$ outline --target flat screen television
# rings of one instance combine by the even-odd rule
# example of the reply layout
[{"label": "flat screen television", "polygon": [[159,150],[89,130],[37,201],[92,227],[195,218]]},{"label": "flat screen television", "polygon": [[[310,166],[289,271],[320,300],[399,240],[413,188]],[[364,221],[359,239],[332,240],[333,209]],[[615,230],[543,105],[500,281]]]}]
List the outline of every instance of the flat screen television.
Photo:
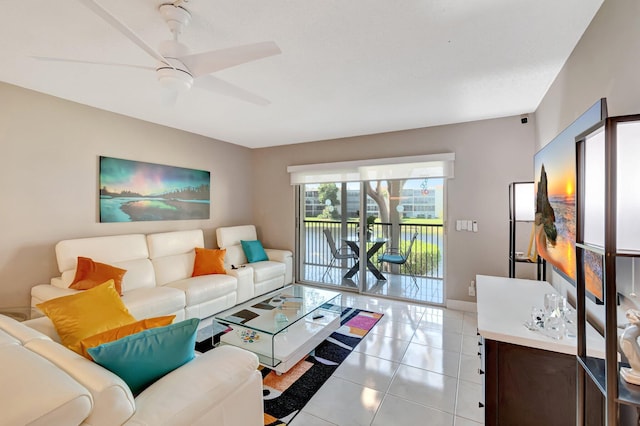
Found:
[{"label": "flat screen television", "polygon": [[[570,125],[534,155],[534,191],[536,200],[535,221],[535,239],[537,253],[561,275],[575,286],[576,275],[576,204],[575,200],[576,178],[576,160],[575,137],[607,117],[606,99],[602,98],[587,110]],[[586,293],[597,303],[602,303],[602,282],[596,279],[587,281]]]}]

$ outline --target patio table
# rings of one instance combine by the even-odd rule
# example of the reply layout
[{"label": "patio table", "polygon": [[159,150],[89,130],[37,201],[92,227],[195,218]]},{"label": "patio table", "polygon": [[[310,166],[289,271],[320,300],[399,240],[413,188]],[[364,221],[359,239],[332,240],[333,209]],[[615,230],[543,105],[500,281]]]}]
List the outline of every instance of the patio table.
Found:
[{"label": "patio table", "polygon": [[[373,255],[389,240],[385,238],[375,238],[367,241],[367,243],[372,243],[371,247],[369,247],[366,253],[367,261],[367,267],[378,280],[387,280],[384,276],[370,260]],[[343,240],[359,259],[360,252],[359,239],[345,238]],[[359,260],[347,272],[344,276],[345,279],[350,279],[358,272],[360,264]]]}]

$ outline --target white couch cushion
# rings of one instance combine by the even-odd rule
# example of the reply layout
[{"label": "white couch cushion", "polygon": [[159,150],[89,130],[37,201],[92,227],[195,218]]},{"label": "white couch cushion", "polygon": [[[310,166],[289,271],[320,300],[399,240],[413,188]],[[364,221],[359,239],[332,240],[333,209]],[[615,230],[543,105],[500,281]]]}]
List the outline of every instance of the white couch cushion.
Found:
[{"label": "white couch cushion", "polygon": [[184,292],[174,288],[168,287],[155,287],[153,288],[142,288],[127,292],[122,296],[122,300],[131,314],[138,320],[146,318],[165,315],[176,314],[175,322],[184,319],[184,310],[186,299]]},{"label": "white couch cushion", "polygon": [[247,264],[247,257],[244,253],[240,240],[250,241],[257,240],[256,227],[252,225],[241,225],[239,226],[230,226],[216,229],[216,239],[219,247],[227,250],[227,254],[224,261],[225,268],[229,268],[233,265],[237,266]]},{"label": "white couch cushion", "polygon": [[150,257],[152,261],[155,272],[156,280],[156,285],[161,286],[176,281],[188,278],[192,276],[195,257],[195,247],[204,247],[204,239],[202,230],[198,230],[180,231],[151,234],[147,235]]},{"label": "white couch cushion", "polygon": [[226,249],[225,267],[229,267],[232,265],[242,265],[248,262],[241,245],[241,240],[251,241],[257,239],[257,233],[254,225],[243,225],[241,226],[225,227],[217,228],[216,233],[217,243],[220,249]]},{"label": "white couch cushion", "polygon": [[[198,422],[207,410],[211,410],[211,401],[223,401],[238,388],[242,387],[250,379],[257,374],[258,360],[256,355],[242,349],[230,346],[223,346],[211,350],[197,357],[193,360],[163,377],[136,397],[139,408],[127,424],[144,425],[190,425]],[[259,395],[245,395],[245,401],[259,422],[263,420],[261,411],[250,407]],[[203,424],[225,424],[221,418],[207,418]],[[244,410],[246,406],[226,407],[226,409]],[[260,389],[259,385],[254,389]]]},{"label": "white couch cushion", "polygon": [[232,265],[237,267],[240,265],[247,264],[248,261],[244,252],[241,245],[235,245],[233,246],[225,247],[226,251],[225,262],[225,269],[231,269]]},{"label": "white couch cushion", "polygon": [[[148,258],[117,262],[109,264],[127,271],[123,276],[121,288],[123,293],[137,288],[150,288],[155,286],[155,274],[152,263]],[[75,277],[76,268],[74,265],[74,269],[63,272],[61,277],[51,279],[51,284],[60,288],[68,288]]]},{"label": "white couch cushion", "polygon": [[249,264],[254,271],[254,280],[256,283],[264,281],[281,276],[284,276],[286,271],[286,267],[284,263],[279,262],[267,261],[263,261],[259,262],[256,262]]},{"label": "white couch cushion", "polygon": [[193,250],[196,247],[204,247],[204,239],[202,230],[198,229],[196,230],[180,231],[151,234],[147,235],[147,240],[149,251],[149,257],[152,259],[179,254],[183,254]]},{"label": "white couch cushion", "polygon": [[173,255],[152,259],[153,265],[155,272],[157,286],[162,286],[169,283],[191,277],[195,259],[195,251],[193,248],[188,253]]},{"label": "white couch cushion", "polygon": [[61,277],[51,279],[51,285],[61,288],[68,288],[75,276],[78,256],[87,257],[97,262],[104,263],[127,270],[123,278],[122,285],[123,292],[138,288],[155,286],[155,275],[148,257],[146,238],[143,234],[133,234],[129,235],[123,235],[99,237],[60,241],[56,246],[56,254]]},{"label": "white couch cushion", "polygon": [[145,235],[141,234],[129,234],[123,235],[87,238],[59,241],[55,248],[58,266],[60,273],[69,270],[75,270],[78,256],[88,257],[98,262],[110,264],[137,259],[143,259],[149,257]]},{"label": "white couch cushion", "polygon": [[224,296],[235,291],[237,287],[237,279],[233,276],[221,274],[216,274],[212,275],[205,275],[172,282],[166,286],[179,289],[185,293],[186,297],[186,307],[195,305],[215,299],[219,297]]},{"label": "white couch cushion", "polygon": [[256,230],[254,225],[240,225],[242,226],[222,227],[216,229],[217,244],[221,248],[225,248],[236,245],[240,245],[242,240],[257,240],[257,235]]},{"label": "white couch cushion", "polygon": [[152,263],[149,259],[138,259],[130,261],[117,262],[112,265],[127,270],[122,281],[122,289],[123,293],[136,289],[143,288],[152,288],[156,286],[155,273]]}]

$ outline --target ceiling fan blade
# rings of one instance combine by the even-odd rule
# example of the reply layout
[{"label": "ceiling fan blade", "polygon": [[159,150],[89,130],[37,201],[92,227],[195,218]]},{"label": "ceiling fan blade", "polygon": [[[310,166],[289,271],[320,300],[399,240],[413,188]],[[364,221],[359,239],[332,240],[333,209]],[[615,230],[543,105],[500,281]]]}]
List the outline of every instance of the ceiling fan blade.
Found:
[{"label": "ceiling fan blade", "polygon": [[31,56],[31,58],[41,61],[54,62],[72,63],[94,65],[111,66],[133,68],[145,70],[149,71],[156,71],[156,69],[152,67],[118,63],[89,61],[71,59],[63,58],[45,57],[37,56]]},{"label": "ceiling fan blade", "polygon": [[197,87],[240,100],[258,105],[265,106],[271,103],[268,100],[232,84],[219,79],[210,75],[205,75],[195,79],[194,84]]},{"label": "ceiling fan blade", "polygon": [[175,69],[164,56],[159,53],[152,47],[143,40],[132,30],[128,26],[113,15],[94,0],[78,0],[83,4],[104,20],[156,60],[162,62]]},{"label": "ceiling fan blade", "polygon": [[269,41],[239,46],[184,56],[178,58],[188,69],[194,77],[200,76],[245,63],[275,55],[282,53],[276,43]]}]

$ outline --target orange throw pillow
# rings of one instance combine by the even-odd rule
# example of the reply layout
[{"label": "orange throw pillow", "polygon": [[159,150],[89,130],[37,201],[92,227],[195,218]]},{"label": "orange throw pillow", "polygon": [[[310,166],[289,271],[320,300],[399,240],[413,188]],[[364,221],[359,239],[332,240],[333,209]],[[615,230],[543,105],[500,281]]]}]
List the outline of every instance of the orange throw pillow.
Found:
[{"label": "orange throw pillow", "polygon": [[175,315],[165,316],[148,318],[128,324],[87,337],[80,341],[80,354],[92,361],[92,357],[86,352],[90,348],[114,341],[129,335],[131,335],[145,330],[168,325],[172,323],[175,318]]},{"label": "orange throw pillow", "polygon": [[127,271],[107,264],[96,262],[89,258],[83,257],[78,257],[75,277],[69,287],[77,290],[87,290],[95,287],[110,279],[113,279],[117,293],[122,295],[121,283],[124,275]]},{"label": "orange throw pillow", "polygon": [[195,254],[194,269],[191,277],[213,274],[227,274],[224,265],[224,260],[226,253],[226,249],[208,249],[195,247]]}]

